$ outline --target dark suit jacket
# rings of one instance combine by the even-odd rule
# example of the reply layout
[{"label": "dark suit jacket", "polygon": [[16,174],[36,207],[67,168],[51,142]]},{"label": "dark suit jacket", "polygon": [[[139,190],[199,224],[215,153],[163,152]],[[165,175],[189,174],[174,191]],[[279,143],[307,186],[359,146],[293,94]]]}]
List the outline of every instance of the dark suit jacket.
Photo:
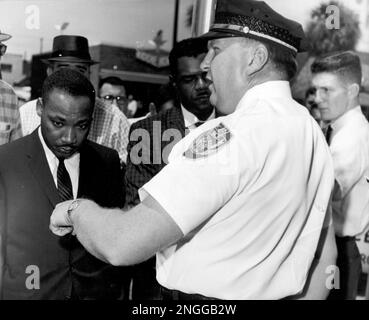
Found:
[{"label": "dark suit jacket", "polygon": [[[123,298],[122,292],[128,269],[112,267],[93,257],[81,246],[74,236],[70,235],[60,238],[52,234],[49,228],[50,215],[60,199],[47,162],[46,157],[36,130],[32,134],[10,144],[0,147],[0,214],[1,234],[3,239],[2,254],[4,258],[2,295],[4,299],[107,299]],[[121,179],[119,158],[117,152],[86,140],[80,151],[80,170],[78,196],[91,199],[104,207],[124,207],[124,193]],[[33,281],[39,271],[40,285],[38,290],[37,279]]]},{"label": "dark suit jacket", "polygon": [[[166,165],[170,151],[175,144],[185,136],[185,128],[184,119],[180,105],[166,111],[134,123],[130,128],[127,163],[125,176],[126,190],[126,204],[129,206],[135,206],[140,202],[138,194],[138,190],[162,169]],[[135,300],[157,300],[161,298],[159,285],[156,280],[155,258],[152,258],[145,262],[134,266],[133,278],[132,297]],[[162,134],[166,132],[169,133],[164,139]],[[172,129],[174,131],[167,131]]]},{"label": "dark suit jacket", "polygon": [[[175,107],[164,112],[142,120],[135,123],[131,126],[129,135],[128,154],[125,178],[126,184],[126,204],[130,206],[138,205],[139,201],[138,190],[162,169],[166,165],[170,151],[174,145],[176,143],[185,136],[185,127],[183,115],[180,107]],[[163,132],[172,129],[176,131],[167,131],[169,140],[163,139]],[[177,132],[177,137],[171,134]],[[143,134],[142,129],[148,134]]]}]

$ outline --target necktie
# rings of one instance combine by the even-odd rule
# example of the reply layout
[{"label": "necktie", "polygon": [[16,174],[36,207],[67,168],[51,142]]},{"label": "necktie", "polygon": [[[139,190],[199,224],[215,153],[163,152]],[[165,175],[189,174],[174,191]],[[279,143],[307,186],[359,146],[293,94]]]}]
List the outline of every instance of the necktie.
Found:
[{"label": "necktie", "polygon": [[[68,172],[66,168],[64,163],[64,159],[59,159],[59,163],[57,171],[57,185],[58,191],[61,201],[72,200],[73,198],[73,192],[71,180]],[[73,237],[71,233],[59,238],[59,242],[61,246],[67,250],[72,250],[77,246],[78,242],[74,236]]]},{"label": "necktie", "polygon": [[68,171],[67,171],[64,163],[64,159],[59,159],[59,163],[57,173],[57,186],[61,200],[64,201],[73,199],[73,192],[71,180]]},{"label": "necktie", "polygon": [[328,144],[329,145],[330,145],[331,135],[333,130],[331,125],[329,125],[326,132],[325,137]]},{"label": "necktie", "polygon": [[206,122],[204,121],[199,121],[193,124],[193,126],[195,126],[197,128]]}]

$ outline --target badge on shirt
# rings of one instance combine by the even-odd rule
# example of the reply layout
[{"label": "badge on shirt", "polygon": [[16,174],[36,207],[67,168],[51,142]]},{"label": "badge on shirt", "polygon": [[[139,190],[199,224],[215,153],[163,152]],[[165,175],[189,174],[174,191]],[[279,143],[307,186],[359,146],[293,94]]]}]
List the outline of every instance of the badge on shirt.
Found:
[{"label": "badge on shirt", "polygon": [[232,136],[230,130],[221,123],[216,127],[211,129],[203,133],[198,137],[194,141],[189,148],[184,154],[185,157],[193,159],[204,158],[212,154],[217,152],[218,149],[230,141]]}]

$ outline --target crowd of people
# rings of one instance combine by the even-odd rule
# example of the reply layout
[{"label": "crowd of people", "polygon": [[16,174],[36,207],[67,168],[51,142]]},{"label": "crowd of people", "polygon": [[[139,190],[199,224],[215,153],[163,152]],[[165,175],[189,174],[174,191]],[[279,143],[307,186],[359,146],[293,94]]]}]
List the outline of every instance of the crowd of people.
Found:
[{"label": "crowd of people", "polygon": [[[353,52],[334,52],[317,58],[312,65],[311,89],[306,96],[307,108],[292,98],[290,82],[297,72],[296,54],[307,49],[302,25],[282,16],[261,0],[219,0],[210,30],[199,37],[186,39],[176,43],[170,53],[170,82],[158,92],[155,110],[134,122],[127,119],[137,111],[137,103],[126,93],[124,81],[117,77],[102,78],[96,91],[89,80],[90,66],[98,62],[91,59],[86,37],[63,34],[54,38],[52,54],[45,62],[48,76],[43,84],[41,97],[18,108],[14,93],[9,85],[0,80],[0,249],[0,291],[2,299],[113,300],[184,300],[317,299],[347,300],[356,299],[361,267],[360,255],[354,239],[369,226],[369,125],[360,108],[359,98],[362,76],[360,58]],[[0,33],[0,45],[11,37]],[[331,281],[326,280],[333,265],[335,273]]]}]

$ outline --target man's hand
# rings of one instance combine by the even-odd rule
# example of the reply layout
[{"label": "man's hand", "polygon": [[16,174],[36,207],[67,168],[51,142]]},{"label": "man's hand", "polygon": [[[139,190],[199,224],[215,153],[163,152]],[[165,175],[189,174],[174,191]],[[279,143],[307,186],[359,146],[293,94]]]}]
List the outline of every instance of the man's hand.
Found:
[{"label": "man's hand", "polygon": [[73,201],[74,200],[69,200],[58,204],[55,208],[51,216],[50,221],[50,229],[54,234],[59,236],[63,236],[73,231],[73,226],[72,221],[70,221],[68,213],[68,210]]}]

